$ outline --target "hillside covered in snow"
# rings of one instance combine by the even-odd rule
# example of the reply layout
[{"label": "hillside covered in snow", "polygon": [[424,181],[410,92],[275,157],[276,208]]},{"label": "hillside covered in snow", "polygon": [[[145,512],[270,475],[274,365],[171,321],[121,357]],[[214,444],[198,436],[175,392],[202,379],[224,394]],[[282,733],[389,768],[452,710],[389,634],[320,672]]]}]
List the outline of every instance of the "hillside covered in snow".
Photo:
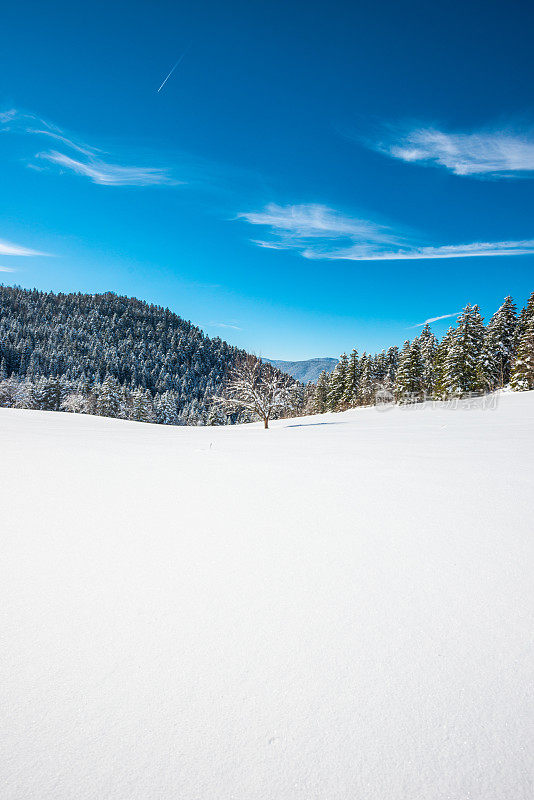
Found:
[{"label": "hillside covered in snow", "polygon": [[[125,389],[133,393],[134,418],[145,421],[164,421],[171,416],[173,425],[206,423],[214,395],[220,390],[227,371],[245,353],[217,338],[209,338],[197,327],[165,308],[109,292],[104,294],[60,294],[0,285],[0,378],[12,377],[27,383],[29,391],[42,396],[31,398],[35,408],[59,410],[61,399],[73,392],[87,396],[95,384],[112,381],[115,394]],[[22,398],[21,406],[33,407],[27,398]],[[0,405],[9,405],[0,396]]]},{"label": "hillside covered in snow", "polygon": [[0,782],[5,800],[171,800],[349,800],[531,800],[533,782],[532,627],[534,391],[499,395],[495,408],[466,401],[350,411],[275,422],[268,432],[258,425],[195,428],[161,426],[83,415],[0,408],[0,492],[3,538],[0,581],[2,616]]}]

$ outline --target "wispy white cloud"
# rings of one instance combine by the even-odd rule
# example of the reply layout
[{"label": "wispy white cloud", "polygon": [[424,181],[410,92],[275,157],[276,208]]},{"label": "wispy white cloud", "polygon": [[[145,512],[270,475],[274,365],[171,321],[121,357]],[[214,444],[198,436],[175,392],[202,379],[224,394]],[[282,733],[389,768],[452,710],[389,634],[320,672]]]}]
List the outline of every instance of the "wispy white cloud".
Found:
[{"label": "wispy white cloud", "polygon": [[[247,212],[238,214],[238,219],[243,219],[252,224],[267,226],[281,238],[285,238],[296,242],[308,239],[331,239],[363,237],[369,240],[382,242],[393,241],[393,237],[386,227],[367,220],[347,217],[333,209],[321,204],[305,204],[281,206],[270,202],[261,212]],[[273,246],[273,243],[261,242],[262,246]]]},{"label": "wispy white cloud", "polygon": [[238,214],[237,219],[268,228],[270,238],[252,239],[253,243],[262,248],[278,250],[296,250],[308,258],[329,258],[334,253],[342,248],[346,251],[354,247],[355,241],[368,248],[369,252],[377,252],[381,249],[400,243],[402,239],[385,226],[368,220],[347,216],[322,204],[304,204],[283,206],[272,203],[259,212],[246,212]]},{"label": "wispy white cloud", "polygon": [[[35,153],[35,159],[44,160],[64,171],[67,170],[87,178],[94,183],[105,186],[174,186],[184,182],[174,178],[169,167],[138,166],[106,160],[102,157],[106,152],[86,143],[67,133],[57,126],[33,114],[12,109],[0,113],[0,130],[6,133],[16,133],[22,135],[41,138],[50,138],[77,154],[76,158],[58,149]],[[34,169],[40,169],[36,161],[30,161],[27,166]]]},{"label": "wispy white cloud", "polygon": [[8,109],[0,112],[0,123],[4,124],[4,125],[10,122],[16,118],[18,113],[15,109]]},{"label": "wispy white cloud", "polygon": [[[41,252],[4,240],[0,239],[0,255],[15,256],[47,256],[47,253]],[[4,271],[9,271],[10,268],[4,268]]]},{"label": "wispy white cloud", "polygon": [[39,136],[46,136],[54,139],[62,143],[68,147],[86,156],[93,157],[103,151],[88,145],[79,143],[73,139],[69,138],[62,134],[55,131],[42,129],[27,128],[25,132]]},{"label": "wispy white cloud", "polygon": [[96,184],[111,186],[140,186],[163,185],[177,185],[179,181],[173,180],[166,170],[158,168],[127,166],[109,163],[93,157],[88,161],[80,161],[57,151],[41,152],[37,156],[72,172],[89,178]]},{"label": "wispy white cloud", "polygon": [[13,268],[5,266],[1,266],[0,264],[0,272],[9,273],[10,273],[17,271]]},{"label": "wispy white cloud", "polygon": [[215,322],[213,321],[209,323],[210,327],[227,329],[242,330],[242,328],[235,323],[231,322]]},{"label": "wispy white cloud", "polygon": [[473,132],[446,132],[434,127],[421,127],[408,129],[388,127],[383,138],[376,142],[368,143],[373,149],[406,162],[427,164],[442,167],[457,175],[477,177],[512,178],[522,177],[534,172],[534,131],[520,132],[509,130],[493,130]]},{"label": "wispy white cloud", "polygon": [[422,327],[428,324],[450,318],[455,317],[461,314],[461,311],[455,312],[438,316],[429,318],[419,323],[414,324],[416,325],[408,326],[411,328]]},{"label": "wispy white cloud", "polygon": [[302,252],[303,257],[313,259],[322,258],[343,260],[362,261],[382,261],[444,259],[489,256],[512,256],[534,254],[534,240],[524,240],[520,241],[483,242],[455,245],[431,246],[409,246],[395,250],[374,250],[367,244],[356,244],[350,248],[320,252],[309,249]]},{"label": "wispy white cloud", "polygon": [[534,253],[534,240],[486,242],[479,242],[464,244],[431,246],[414,241],[389,227],[365,219],[349,217],[325,206],[315,204],[288,206],[269,204],[263,211],[242,213],[237,217],[253,225],[268,227],[270,238],[251,240],[258,246],[269,249],[298,251],[304,258],[359,261],[386,261],[459,258],[485,256],[522,255]]}]

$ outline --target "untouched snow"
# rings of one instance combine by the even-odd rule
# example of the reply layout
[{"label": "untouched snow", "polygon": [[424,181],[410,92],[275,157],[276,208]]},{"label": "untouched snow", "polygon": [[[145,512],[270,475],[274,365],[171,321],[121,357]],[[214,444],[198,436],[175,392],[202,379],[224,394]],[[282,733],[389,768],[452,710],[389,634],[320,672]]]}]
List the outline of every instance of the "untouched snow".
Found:
[{"label": "untouched snow", "polygon": [[533,800],[533,658],[534,393],[501,395],[497,410],[399,409],[383,412],[367,409],[275,423],[268,432],[258,425],[229,428],[169,428],[85,416],[0,409],[1,590],[0,729],[0,783],[6,800]]}]

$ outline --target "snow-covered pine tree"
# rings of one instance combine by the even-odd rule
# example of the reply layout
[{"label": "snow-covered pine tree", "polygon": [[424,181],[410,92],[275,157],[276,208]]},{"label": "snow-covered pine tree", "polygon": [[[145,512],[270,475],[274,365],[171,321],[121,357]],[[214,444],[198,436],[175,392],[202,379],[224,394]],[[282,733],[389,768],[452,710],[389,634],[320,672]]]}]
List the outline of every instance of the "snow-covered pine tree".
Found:
[{"label": "snow-covered pine tree", "polygon": [[173,425],[178,424],[178,406],[176,393],[169,390],[163,393],[162,401],[165,417],[165,424]]},{"label": "snow-covered pine tree", "polygon": [[354,348],[349,356],[348,365],[347,377],[343,401],[346,407],[354,407],[357,403],[358,392],[360,373],[360,366],[357,348]]},{"label": "snow-covered pine tree", "polygon": [[33,385],[27,380],[20,382],[14,398],[14,407],[28,409],[32,408],[32,395]]},{"label": "snow-covered pine tree", "polygon": [[405,341],[399,355],[396,373],[395,388],[395,398],[398,402],[402,402],[410,393],[410,341],[405,339]]},{"label": "snow-covered pine tree", "polygon": [[62,399],[62,387],[60,379],[56,377],[47,378],[42,375],[34,386],[33,384],[31,403],[34,408],[44,410],[59,410]]},{"label": "snow-covered pine tree", "polygon": [[343,405],[343,398],[347,382],[348,370],[348,359],[345,353],[341,355],[339,361],[331,375],[329,383],[329,390],[327,404],[329,411],[340,411]]},{"label": "snow-covered pine tree", "polygon": [[396,346],[391,346],[387,351],[386,355],[387,367],[387,371],[386,380],[388,386],[393,387],[395,383],[396,373],[398,365],[399,359],[399,348]]},{"label": "snow-covered pine tree", "polygon": [[100,416],[116,417],[120,416],[122,395],[120,384],[114,376],[107,374],[103,382],[99,388],[96,400],[96,414]]},{"label": "snow-covered pine tree", "polygon": [[424,399],[424,364],[420,344],[418,339],[414,339],[410,347],[410,359],[409,357],[412,392],[413,397],[419,399]]},{"label": "snow-covered pine tree", "polygon": [[323,369],[318,379],[315,395],[314,409],[315,413],[321,414],[326,412],[328,407],[329,383],[329,374]]},{"label": "snow-covered pine tree", "polygon": [[516,357],[513,365],[510,384],[514,391],[525,391],[534,389],[534,313],[528,318],[526,326],[519,342]]},{"label": "snow-covered pine tree", "polygon": [[459,316],[457,327],[453,332],[444,367],[444,376],[445,392],[447,396],[456,396],[460,397],[468,393],[481,391],[484,387],[481,375],[480,359],[484,337],[484,325],[478,306],[472,306],[468,304]]},{"label": "snow-covered pine tree", "polygon": [[480,368],[482,379],[488,390],[492,391],[505,385],[509,382],[514,348],[514,336],[517,323],[516,308],[511,297],[507,296],[499,309],[492,317],[485,330],[484,341],[480,361]]},{"label": "snow-covered pine tree", "polygon": [[0,382],[0,405],[6,407],[15,407],[16,403],[17,394],[20,388],[20,383],[14,375],[11,375],[10,377]]},{"label": "snow-covered pine tree", "polygon": [[514,353],[517,352],[520,340],[527,327],[529,319],[534,315],[534,291],[530,296],[526,304],[521,311],[517,320],[514,337]]},{"label": "snow-covered pine tree", "polygon": [[451,325],[443,337],[437,348],[433,364],[434,386],[433,393],[433,397],[438,400],[446,397],[447,388],[446,385],[446,362],[454,333],[454,329]]},{"label": "snow-covered pine tree", "polygon": [[438,346],[438,342],[428,323],[424,327],[418,338],[420,347],[423,364],[423,388],[425,393],[428,397],[432,397],[434,393],[435,378],[434,371],[434,362]]},{"label": "snow-covered pine tree", "polygon": [[423,381],[424,365],[419,342],[417,338],[411,342],[407,339],[403,346],[399,359],[399,365],[397,371],[395,390],[395,395],[398,401],[402,403],[419,401],[423,399],[424,391]]},{"label": "snow-covered pine tree", "polygon": [[371,401],[373,390],[373,377],[372,360],[371,356],[364,351],[360,360],[360,373],[358,391],[358,405],[366,406],[371,403]]},{"label": "snow-covered pine tree", "polygon": [[349,360],[347,354],[343,353],[340,357],[339,368],[341,384],[342,384],[342,392],[339,403],[340,411],[350,406],[351,388],[349,370]]},{"label": "snow-covered pine tree", "polygon": [[150,390],[138,388],[132,392],[131,399],[131,404],[129,412],[129,419],[142,422],[154,422],[155,417],[152,397],[149,391]]},{"label": "snow-covered pine tree", "polygon": [[209,411],[207,420],[207,424],[211,426],[217,426],[224,425],[228,424],[228,418],[222,409],[219,404],[214,403]]},{"label": "snow-covered pine tree", "polygon": [[306,416],[311,415],[315,413],[315,408],[316,386],[310,382],[303,387],[302,390],[301,402],[302,414]]},{"label": "snow-covered pine tree", "polygon": [[385,350],[384,350],[374,356],[373,363],[373,374],[375,383],[379,384],[383,384],[388,372],[388,367],[387,356]]},{"label": "snow-covered pine tree", "polygon": [[87,396],[78,392],[72,392],[63,399],[61,405],[61,409],[67,412],[74,413],[87,413]]}]

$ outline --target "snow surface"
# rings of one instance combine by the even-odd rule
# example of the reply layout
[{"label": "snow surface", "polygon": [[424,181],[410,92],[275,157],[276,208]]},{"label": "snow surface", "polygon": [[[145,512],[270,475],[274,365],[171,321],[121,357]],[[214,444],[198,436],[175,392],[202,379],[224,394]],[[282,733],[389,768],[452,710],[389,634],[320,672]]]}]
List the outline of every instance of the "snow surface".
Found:
[{"label": "snow surface", "polygon": [[268,432],[259,425],[219,428],[175,428],[58,413],[0,409],[1,590],[0,731],[0,779],[3,800],[466,800],[530,800],[533,796],[533,493],[534,393],[502,395],[497,410],[397,409],[386,412],[367,409],[275,423]]}]

